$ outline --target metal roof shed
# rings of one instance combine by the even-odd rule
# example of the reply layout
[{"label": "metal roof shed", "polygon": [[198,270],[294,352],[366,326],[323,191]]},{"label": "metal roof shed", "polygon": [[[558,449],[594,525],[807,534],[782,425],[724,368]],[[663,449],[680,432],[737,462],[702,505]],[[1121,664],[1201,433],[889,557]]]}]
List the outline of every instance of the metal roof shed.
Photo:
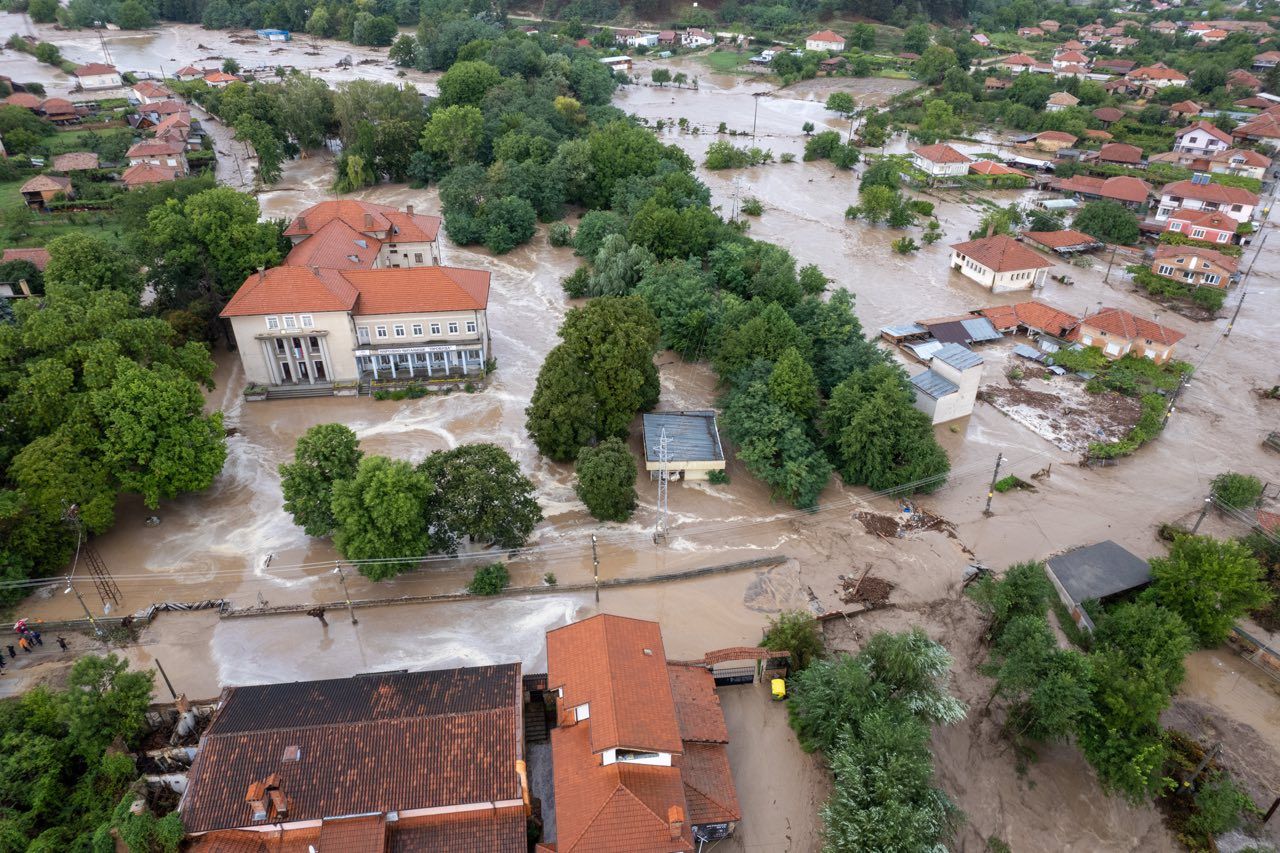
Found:
[{"label": "metal roof shed", "polygon": [[1080,605],[1089,600],[1102,600],[1145,587],[1152,579],[1148,563],[1112,541],[1108,540],[1092,545],[1084,546],[1051,558],[1047,562],[1049,576],[1076,623],[1091,630],[1094,625]]},{"label": "metal roof shed", "polygon": [[[718,432],[716,413],[710,410],[668,411],[648,413],[643,416],[643,427],[645,451],[645,467],[653,478],[665,467],[668,471],[685,479],[707,479],[709,471],[725,469],[725,456]],[[662,457],[665,437],[665,461]]]}]

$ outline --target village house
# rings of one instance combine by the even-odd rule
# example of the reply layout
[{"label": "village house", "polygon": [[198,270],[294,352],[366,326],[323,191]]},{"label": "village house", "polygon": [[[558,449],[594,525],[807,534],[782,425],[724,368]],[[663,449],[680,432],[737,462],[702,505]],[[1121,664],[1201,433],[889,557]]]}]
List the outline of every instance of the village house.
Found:
[{"label": "village house", "polygon": [[1086,128],[1083,132],[1085,139],[1104,143],[1114,140],[1114,135],[1107,131],[1090,128]]},{"label": "village house", "polygon": [[[728,733],[712,673],[705,664],[668,662],[658,623],[603,614],[547,632],[547,686],[555,701],[557,725],[551,731],[555,823],[554,838],[544,839],[536,848],[539,853],[689,853],[731,835],[742,817],[727,753]],[[763,649],[726,650],[731,655],[766,655]]]},{"label": "village house", "polygon": [[71,152],[54,156],[50,165],[50,169],[55,172],[66,173],[77,171],[84,171],[95,170],[99,168],[99,155],[92,152]]},{"label": "village house", "polygon": [[21,107],[33,111],[38,111],[43,101],[40,97],[28,92],[14,92],[6,97],[4,101],[5,105]]},{"label": "village house", "polygon": [[618,55],[616,56],[602,57],[598,61],[606,66],[614,73],[621,73],[628,74],[631,72],[633,65],[631,57],[624,55]]},{"label": "village house", "polygon": [[936,425],[967,417],[972,413],[981,380],[984,362],[980,355],[957,343],[947,343],[932,353],[929,362],[929,369],[911,378],[911,383],[916,392],[914,403],[915,408],[929,416],[932,424]]},{"label": "village house", "polygon": [[1225,40],[1229,34],[1227,31],[1220,29],[1213,29],[1205,31],[1201,34],[1199,39],[1202,44],[1218,44]]},{"label": "village house", "polygon": [[1123,51],[1136,46],[1140,43],[1138,39],[1125,36],[1120,36],[1110,40],[1109,44],[1115,51]]},{"label": "village house", "polygon": [[1150,270],[1158,275],[1192,285],[1225,288],[1232,284],[1238,273],[1238,259],[1212,249],[1186,245],[1160,245],[1156,250]]},{"label": "village house", "polygon": [[1058,339],[1064,339],[1079,322],[1078,317],[1037,300],[1030,300],[1009,305],[997,306],[982,309],[976,313],[988,319],[996,329],[1005,334],[1019,334],[1031,337],[1046,335]]},{"label": "village house", "polygon": [[1263,87],[1263,83],[1261,79],[1255,75],[1243,69],[1233,69],[1228,73],[1226,83],[1229,88],[1243,88],[1255,93],[1260,92]]},{"label": "village house", "polygon": [[1102,107],[1092,111],[1092,115],[1106,126],[1111,124],[1124,118],[1125,113],[1120,109],[1113,107]]},{"label": "village house", "polygon": [[1044,30],[1038,27],[1031,26],[1029,27],[1022,27],[1017,30],[1017,36],[1024,38],[1032,38],[1044,36],[1045,34]]},{"label": "village house", "polygon": [[1077,50],[1068,50],[1055,53],[1051,63],[1054,70],[1059,71],[1066,69],[1073,69],[1077,67],[1088,68],[1089,59],[1086,55]]},{"label": "village house", "polygon": [[988,92],[1007,90],[1012,87],[1012,81],[1004,78],[999,77],[987,76],[984,80],[984,90]]},{"label": "village house", "polygon": [[48,264],[50,257],[48,250],[44,248],[12,248],[3,250],[0,263],[7,263],[15,261],[25,261],[32,264],[38,270],[43,272]]},{"label": "village house", "polygon": [[1045,112],[1057,112],[1068,108],[1077,106],[1080,102],[1078,98],[1065,91],[1056,92],[1049,96],[1045,106]]},{"label": "village house", "polygon": [[1210,182],[1208,174],[1195,174],[1191,180],[1184,180],[1171,183],[1162,188],[1160,201],[1155,219],[1162,222],[1180,208],[1211,211],[1220,210],[1239,223],[1250,222],[1260,197],[1241,187],[1230,187]]},{"label": "village house", "polygon": [[1093,158],[1099,163],[1120,165],[1131,167],[1138,167],[1142,166],[1143,154],[1142,149],[1136,146],[1124,143],[1116,143],[1112,142],[1103,145]]},{"label": "village house", "polygon": [[1146,182],[1131,176],[1115,176],[1103,179],[1087,175],[1076,175],[1069,178],[1053,180],[1052,187],[1057,191],[1071,194],[1086,199],[1104,199],[1118,202],[1133,209],[1141,208],[1147,201],[1152,192],[1151,186]]},{"label": "village house", "polygon": [[1071,229],[1062,229],[1054,231],[1022,231],[1023,238],[1040,246],[1046,250],[1064,255],[1095,250],[1104,247],[1103,242],[1085,233]]},{"label": "village house", "polygon": [[1086,45],[1075,39],[1070,39],[1058,46],[1057,52],[1074,51],[1083,51],[1086,49]]},{"label": "village house", "polygon": [[1273,106],[1265,112],[1242,124],[1233,129],[1232,135],[1235,139],[1268,144],[1274,146],[1280,141],[1280,107]]},{"label": "village house", "polygon": [[933,178],[965,176],[968,172],[971,159],[948,144],[940,143],[919,147],[912,151],[912,163]]},{"label": "village house", "polygon": [[614,40],[615,44],[625,45],[629,44],[629,40],[634,38],[640,35],[640,31],[635,29],[627,28],[618,28],[613,31]]},{"label": "village house", "polygon": [[1031,175],[1024,171],[1010,167],[1002,163],[986,159],[975,159],[969,163],[968,168],[970,174],[981,175],[991,177],[1020,177],[1024,179],[1030,179]]},{"label": "village house", "polygon": [[658,43],[658,33],[646,33],[640,32],[627,38],[626,44],[631,47],[656,47]]},{"label": "village house", "polygon": [[121,175],[121,181],[126,188],[130,190],[161,183],[176,181],[179,175],[177,168],[154,165],[143,161],[127,168]]},{"label": "village house", "polygon": [[173,115],[190,115],[190,108],[185,102],[177,100],[167,100],[148,104],[144,104],[137,106],[135,115],[130,118],[138,129],[147,129],[158,124],[167,117]]},{"label": "village house", "polygon": [[1125,80],[1129,83],[1145,90],[1157,90],[1169,87],[1186,87],[1189,78],[1181,72],[1171,68],[1163,63],[1156,64],[1137,68],[1125,75]]},{"label": "village house", "polygon": [[525,853],[530,800],[522,712],[523,687],[520,663],[430,671],[365,674],[356,677],[227,688],[208,728],[201,737],[178,808],[190,853],[269,850],[305,851],[407,851],[482,850],[491,853]]},{"label": "village house", "polygon": [[1277,66],[1280,62],[1280,51],[1273,50],[1257,54],[1253,60],[1253,67],[1257,69],[1268,70]]},{"label": "village house", "polygon": [[185,82],[203,78],[206,71],[190,65],[181,68],[176,71],[174,77],[180,81]]},{"label": "village house", "polygon": [[661,45],[673,46],[679,43],[679,33],[674,30],[663,30],[658,33],[658,43]]},{"label": "village house", "polygon": [[1248,149],[1231,148],[1216,154],[1211,158],[1209,168],[1212,173],[1231,175],[1259,180],[1264,179],[1267,171],[1272,166],[1272,159],[1261,153]]},{"label": "village house", "polygon": [[63,98],[49,98],[42,101],[36,111],[53,124],[60,125],[66,125],[80,121],[80,116],[74,104]]},{"label": "village house", "polygon": [[213,88],[220,89],[224,88],[232,83],[243,82],[242,78],[234,74],[227,73],[219,70],[206,71],[203,77],[205,83]]},{"label": "village house", "polygon": [[74,195],[70,178],[60,176],[43,174],[34,176],[23,184],[19,190],[27,206],[34,209],[45,209],[47,205],[60,197],[65,198],[70,198]]},{"label": "village house", "polygon": [[131,93],[138,102],[146,104],[173,99],[177,96],[166,86],[161,83],[149,80],[141,80],[131,88]]},{"label": "village house", "polygon": [[1048,130],[1034,135],[1030,140],[1033,147],[1038,150],[1055,153],[1062,149],[1073,147],[1079,138],[1071,134],[1062,131]]},{"label": "village house", "polygon": [[1170,106],[1169,110],[1170,118],[1179,122],[1191,119],[1199,115],[1202,111],[1202,107],[1194,101],[1190,100],[1184,100]]},{"label": "village house", "polygon": [[1232,147],[1232,136],[1206,121],[1197,121],[1178,130],[1175,134],[1174,152],[1186,154],[1211,156]]},{"label": "village house", "polygon": [[203,133],[189,114],[178,113],[168,116],[152,128],[154,138],[169,141],[178,141],[184,143],[188,151],[196,151],[202,149]]},{"label": "village house", "polygon": [[123,81],[120,74],[114,66],[101,63],[89,63],[75,68],[72,74],[76,79],[81,89],[88,90],[119,88],[123,86]]},{"label": "village house", "polygon": [[1171,359],[1176,343],[1186,336],[1182,333],[1118,308],[1104,308],[1094,314],[1085,316],[1071,334],[1072,339],[1086,346],[1098,347],[1108,359],[1118,359],[1131,352],[1153,360],[1157,363],[1163,363]]},{"label": "village house", "polygon": [[1222,211],[1199,210],[1180,208],[1172,212],[1164,224],[1164,231],[1179,233],[1191,238],[1217,244],[1228,244],[1234,241],[1239,223]]},{"label": "village house", "polygon": [[987,35],[980,33],[976,33],[971,36],[971,40],[976,44],[984,48],[988,48],[992,46],[992,42]]},{"label": "village house", "polygon": [[809,35],[805,41],[805,49],[810,51],[831,52],[844,52],[846,43],[844,38],[830,30],[823,30]]},{"label": "village house", "polygon": [[1172,36],[1177,33],[1178,27],[1173,21],[1161,20],[1148,25],[1148,29],[1159,34]]},{"label": "village house", "polygon": [[294,246],[286,260],[287,264],[306,266],[345,267],[372,269],[428,266],[442,263],[439,236],[441,221],[437,216],[417,214],[411,204],[402,211],[389,206],[353,200],[336,200],[319,203],[302,211],[283,232]]},{"label": "village house", "polygon": [[684,31],[681,35],[681,45],[687,48],[699,48],[715,44],[715,37],[710,33],[702,29],[696,28],[691,28]]},{"label": "village house", "polygon": [[951,268],[996,293],[1042,287],[1052,262],[1008,236],[1000,234],[952,245]]},{"label": "village house", "polygon": [[172,169],[184,175],[190,171],[186,157],[186,143],[179,140],[151,139],[138,142],[128,149],[127,156],[131,165],[147,164]]},{"label": "village house", "polygon": [[658,411],[644,414],[642,426],[645,455],[645,468],[651,479],[658,479],[665,469],[670,479],[706,480],[711,471],[723,471],[726,466],[724,451],[718,432],[716,413],[710,410]]},{"label": "village house", "polygon": [[[1137,65],[1133,60],[1107,59],[1099,59],[1094,61],[1092,67],[1095,72],[1118,75],[1122,76],[1128,73]],[[1116,109],[1114,108],[1100,108],[1103,109]]]}]

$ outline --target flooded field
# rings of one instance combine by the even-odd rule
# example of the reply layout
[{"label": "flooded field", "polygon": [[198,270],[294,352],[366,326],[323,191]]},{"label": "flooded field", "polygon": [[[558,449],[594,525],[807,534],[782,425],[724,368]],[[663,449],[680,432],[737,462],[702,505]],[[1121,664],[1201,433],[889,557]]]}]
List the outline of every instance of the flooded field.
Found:
[{"label": "flooded field", "polygon": [[[358,432],[365,451],[418,461],[434,449],[491,441],[511,452],[534,482],[547,519],[510,563],[515,585],[533,586],[553,571],[560,583],[588,581],[592,572],[590,535],[598,534],[601,578],[639,576],[777,554],[792,558],[779,569],[603,592],[599,606],[590,594],[549,594],[492,601],[361,609],[358,627],[331,609],[328,628],[303,615],[220,620],[210,613],[162,615],[129,654],[141,664],[159,657],[181,691],[208,696],[224,684],[309,678],[388,668],[421,668],[518,658],[538,669],[545,630],[599,610],[659,620],[672,657],[695,657],[710,648],[756,642],[771,612],[802,606],[839,610],[839,576],[872,565],[895,585],[892,609],[856,626],[841,642],[856,647],[857,631],[924,624],[957,655],[957,689],[976,701],[977,624],[954,606],[961,569],[974,557],[996,567],[1109,538],[1145,556],[1162,552],[1154,529],[1199,507],[1211,478],[1228,467],[1280,480],[1280,459],[1259,443],[1280,414],[1280,403],[1260,399],[1252,389],[1276,384],[1274,342],[1280,334],[1279,266],[1274,251],[1259,257],[1239,321],[1228,339],[1225,320],[1197,324],[1165,311],[1160,319],[1188,335],[1177,351],[1198,368],[1163,436],[1113,468],[1081,469],[1077,457],[986,404],[937,434],[953,459],[950,483],[918,504],[955,524],[956,539],[934,532],[878,537],[853,517],[861,509],[897,514],[898,506],[832,480],[816,512],[802,513],[771,500],[767,489],[731,461],[729,485],[683,484],[671,488],[669,541],[655,545],[656,487],[645,478],[638,485],[642,506],[629,524],[594,523],[574,496],[572,470],[538,457],[522,425],[535,378],[568,303],[559,282],[578,265],[570,250],[549,247],[544,233],[505,257],[445,243],[445,263],[486,268],[494,274],[489,314],[498,369],[487,391],[400,402],[344,398],[243,403],[241,371],[234,353],[218,352],[218,388],[207,399],[233,429],[226,468],[209,491],[163,504],[158,527],[143,524],[150,513],[135,498],[121,501],[117,527],[95,543],[124,593],[122,611],[137,611],[156,601],[225,598],[238,607],[339,600],[332,545],[305,536],[282,510],[277,466],[290,458],[296,438],[311,425],[339,420]],[[801,162],[701,175],[726,215],[739,199],[755,195],[766,207],[749,233],[787,247],[802,264],[815,263],[852,294],[865,329],[1025,299],[1019,294],[994,296],[947,268],[948,244],[967,239],[984,209],[958,192],[920,193],[937,204],[946,239],[907,256],[892,254],[888,243],[901,232],[845,221],[844,209],[856,201],[858,173]],[[1055,748],[1025,781],[991,738],[989,721],[978,720],[938,737],[940,777],[971,817],[966,843],[995,832],[1016,849],[1109,850],[1168,849],[1170,840],[1153,813],[1103,799],[1076,750]],[[721,120],[779,154],[803,151],[803,122],[845,131],[848,124],[824,110],[822,87],[753,97],[772,88],[764,81],[712,74],[690,65],[698,90],[631,86],[618,92],[617,105],[650,121],[670,124],[662,134],[700,162]],[[193,27],[171,27],[145,34],[106,33],[113,59],[125,68],[191,62],[190,45],[252,65],[284,60],[266,43],[247,44]],[[1075,286],[1051,283],[1036,297],[1078,314],[1114,305],[1151,318],[1159,309],[1116,272],[1104,283],[1104,263],[1070,270]],[[1213,658],[1191,658],[1186,695],[1213,703],[1227,719],[1254,732],[1267,749],[1280,753],[1280,725],[1273,698],[1255,690],[1243,701],[1222,701]],[[264,216],[289,217],[331,195],[332,160],[318,155],[286,164],[283,181],[259,197]],[[441,558],[406,576],[376,586],[348,572],[352,598],[459,591],[475,564]],[[710,369],[661,353],[662,406],[712,407],[718,394]],[[813,850],[810,800],[823,796],[809,770],[797,764],[790,818],[804,827],[770,826],[758,836],[762,849]],[[997,452],[1007,472],[1024,478],[1053,464],[1037,491],[997,495],[991,519],[981,513]],[[356,197],[426,211],[439,210],[434,191],[380,185]],[[53,619],[79,615],[76,600],[51,586],[27,602],[22,615]],[[76,61],[99,59],[96,36],[40,30]],[[22,81],[58,74],[5,50],[0,71]],[[861,103],[882,102],[908,84],[873,80],[857,95]],[[322,41],[315,68],[331,68],[340,55],[378,52]],[[767,802],[769,786],[739,776],[744,802]],[[352,76],[398,79],[386,63],[352,69]],[[1032,199],[1031,191],[988,193],[999,204]],[[983,383],[1003,382],[1003,360],[991,359]],[[288,60],[301,68],[306,45],[294,42]],[[0,23],[17,29],[22,19],[4,14]],[[430,79],[412,73],[408,79],[426,90]],[[680,117],[701,130],[679,131]]]}]

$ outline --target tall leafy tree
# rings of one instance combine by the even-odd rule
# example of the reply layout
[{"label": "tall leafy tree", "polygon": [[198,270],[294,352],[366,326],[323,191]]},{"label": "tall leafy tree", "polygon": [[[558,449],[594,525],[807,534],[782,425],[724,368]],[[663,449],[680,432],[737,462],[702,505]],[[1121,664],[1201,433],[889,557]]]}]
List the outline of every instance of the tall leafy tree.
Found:
[{"label": "tall leafy tree", "polygon": [[479,105],[488,91],[499,84],[502,78],[498,69],[486,62],[480,61],[462,61],[454,64],[443,74],[438,82],[441,106],[446,107],[453,105]]},{"label": "tall leafy tree", "polygon": [[687,359],[696,359],[703,355],[712,342],[711,331],[715,325],[719,312],[719,301],[709,278],[697,262],[690,260],[674,260],[649,268],[633,291],[645,300],[657,319],[661,328],[661,346],[674,350]]},{"label": "tall leafy tree", "polygon": [[454,541],[466,536],[473,541],[508,549],[522,546],[544,515],[534,496],[534,486],[506,451],[492,443],[460,445],[452,450],[432,452],[418,467],[419,474],[435,485],[439,494],[437,538],[443,538],[445,530]]},{"label": "tall leafy tree", "polygon": [[82,233],[70,233],[53,239],[47,246],[50,258],[44,273],[45,288],[54,289],[76,286],[96,290],[115,290],[137,299],[141,292],[142,282],[136,262],[116,244],[102,238]]},{"label": "tall leafy tree", "polygon": [[371,455],[362,459],[353,478],[335,482],[333,489],[332,508],[336,524],[333,540],[336,548],[347,560],[360,561],[359,572],[373,580],[383,580],[416,567],[416,558],[434,552],[437,543],[433,531],[439,517],[437,488],[407,462]]},{"label": "tall leafy tree", "polygon": [[313,426],[300,437],[295,447],[294,462],[280,465],[281,482],[285,509],[309,536],[326,536],[333,532],[337,522],[331,505],[335,482],[355,478],[363,453],[359,448],[359,441],[353,430],[343,424],[331,423]]},{"label": "tall leafy tree", "polygon": [[606,521],[626,521],[631,515],[637,503],[635,484],[637,467],[633,456],[625,443],[620,438],[612,437],[593,447],[584,447],[579,450],[575,467],[577,482],[574,490],[595,518]]},{"label": "tall leafy tree", "polygon": [[1174,542],[1168,557],[1157,557],[1150,561],[1153,583],[1144,597],[1178,614],[1188,626],[1196,640],[1203,647],[1213,647],[1225,642],[1237,618],[1270,602],[1272,594],[1266,586],[1264,569],[1250,550],[1236,540],[1218,540],[1208,536],[1179,536]]}]

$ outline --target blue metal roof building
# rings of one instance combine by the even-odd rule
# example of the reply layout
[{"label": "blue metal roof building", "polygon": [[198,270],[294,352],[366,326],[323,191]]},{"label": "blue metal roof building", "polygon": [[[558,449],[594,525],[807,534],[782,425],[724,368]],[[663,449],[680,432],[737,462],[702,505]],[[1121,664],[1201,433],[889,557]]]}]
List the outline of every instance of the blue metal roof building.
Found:
[{"label": "blue metal roof building", "polygon": [[646,469],[654,476],[663,468],[662,447],[664,435],[666,442],[666,469],[672,473],[692,479],[705,479],[708,471],[725,469],[724,453],[718,432],[716,413],[710,410],[666,411],[648,413],[643,416],[643,429]]},{"label": "blue metal roof building", "polygon": [[947,395],[954,394],[959,391],[959,387],[932,370],[928,370],[910,379],[912,385],[920,392],[936,400]]}]

